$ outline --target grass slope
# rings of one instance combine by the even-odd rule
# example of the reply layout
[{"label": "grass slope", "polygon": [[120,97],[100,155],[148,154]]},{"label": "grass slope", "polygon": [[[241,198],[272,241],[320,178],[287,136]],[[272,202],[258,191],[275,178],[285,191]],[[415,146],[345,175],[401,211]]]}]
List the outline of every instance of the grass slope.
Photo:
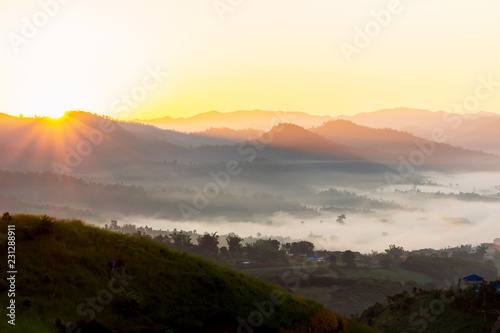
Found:
[{"label": "grass slope", "polygon": [[[349,325],[345,320],[324,309],[314,301],[293,296],[278,287],[228,268],[218,266],[207,260],[165,247],[146,238],[113,233],[75,221],[61,221],[41,223],[38,217],[17,214],[9,224],[16,224],[16,268],[18,272],[16,283],[16,327],[7,324],[6,310],[8,286],[4,279],[0,283],[0,315],[5,319],[0,322],[0,332],[57,332],[56,319],[60,318],[64,324],[73,320],[85,332],[165,332],[168,328],[177,332],[234,332],[238,326],[240,317],[257,328],[253,331],[280,332],[349,332]],[[0,257],[0,271],[7,272],[6,222],[1,220]],[[122,278],[118,278],[112,273],[108,264],[113,259],[117,264],[116,270]],[[352,332],[366,332],[362,325],[353,324]],[[94,309],[86,303],[94,298],[98,300]],[[94,313],[95,317],[87,327],[84,320],[90,318]],[[255,302],[265,305],[258,315],[259,307]],[[270,300],[274,302],[270,311]],[[124,279],[122,273],[130,277]]]},{"label": "grass slope", "polygon": [[[399,294],[392,298],[390,302],[383,305],[378,303],[364,311],[359,320],[375,328],[387,333],[416,332],[452,333],[459,332],[481,333],[492,332],[492,327],[498,318],[499,295],[495,295],[495,289],[486,297],[481,292],[477,292],[473,289],[452,292],[439,290],[423,291],[413,296]],[[485,312],[482,298],[486,298],[487,309]]]}]

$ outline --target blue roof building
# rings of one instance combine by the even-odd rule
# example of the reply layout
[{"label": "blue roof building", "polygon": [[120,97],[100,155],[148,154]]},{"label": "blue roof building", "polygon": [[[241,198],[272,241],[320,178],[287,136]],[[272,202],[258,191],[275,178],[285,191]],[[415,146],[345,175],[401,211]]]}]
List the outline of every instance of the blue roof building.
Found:
[{"label": "blue roof building", "polygon": [[463,278],[463,280],[468,281],[475,282],[482,281],[485,279],[477,275],[473,274]]}]

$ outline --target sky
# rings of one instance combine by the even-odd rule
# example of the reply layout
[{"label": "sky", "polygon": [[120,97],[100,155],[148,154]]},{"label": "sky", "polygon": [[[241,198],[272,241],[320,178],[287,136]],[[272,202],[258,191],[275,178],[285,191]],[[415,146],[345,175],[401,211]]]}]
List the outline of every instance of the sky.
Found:
[{"label": "sky", "polygon": [[[500,83],[500,19],[500,0],[422,0],[416,1],[340,0],[192,0],[188,1],[158,0],[139,1],[127,0],[24,0],[1,0],[0,8],[0,112],[14,115],[59,117],[67,110],[82,110],[122,119],[149,119],[167,116],[185,117],[212,110],[224,112],[253,109],[299,111],[322,115],[346,115],[402,106],[444,111],[475,93],[479,77],[491,77]],[[495,91],[480,103],[478,110],[500,113],[500,94]]]}]

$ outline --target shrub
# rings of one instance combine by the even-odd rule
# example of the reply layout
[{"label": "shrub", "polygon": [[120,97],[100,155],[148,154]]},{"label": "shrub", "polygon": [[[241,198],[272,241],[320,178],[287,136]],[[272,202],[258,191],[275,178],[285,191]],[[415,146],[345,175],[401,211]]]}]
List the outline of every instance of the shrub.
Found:
[{"label": "shrub", "polygon": [[14,219],[10,216],[9,212],[5,212],[2,217],[2,221],[6,221],[9,222],[13,220]]},{"label": "shrub", "polygon": [[37,234],[52,233],[55,225],[54,219],[46,216],[48,215],[42,215],[44,216],[40,216],[40,220],[39,220],[38,224],[35,225],[35,231]]}]

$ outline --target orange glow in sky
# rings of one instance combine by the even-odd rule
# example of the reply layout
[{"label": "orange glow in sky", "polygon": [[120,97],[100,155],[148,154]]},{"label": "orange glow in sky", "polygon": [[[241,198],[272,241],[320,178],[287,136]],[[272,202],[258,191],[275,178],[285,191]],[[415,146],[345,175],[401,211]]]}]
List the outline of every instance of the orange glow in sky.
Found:
[{"label": "orange glow in sky", "polygon": [[[48,2],[4,0],[0,5],[0,60],[0,112],[13,115],[61,117],[67,110],[82,110],[122,119],[190,116],[212,110],[224,112],[246,109],[293,110],[322,115],[352,114],[402,106],[444,111],[474,92],[479,76],[493,75],[500,83],[500,19],[500,2],[495,0],[415,1],[336,1],[262,0],[242,1],[238,5],[216,6],[227,1],[172,1],[154,0],[143,2],[128,0],[74,1],[50,7],[41,5]],[[500,113],[500,93],[494,93],[487,100],[481,101],[480,110]],[[163,74],[155,78],[150,72],[158,68]]]}]

